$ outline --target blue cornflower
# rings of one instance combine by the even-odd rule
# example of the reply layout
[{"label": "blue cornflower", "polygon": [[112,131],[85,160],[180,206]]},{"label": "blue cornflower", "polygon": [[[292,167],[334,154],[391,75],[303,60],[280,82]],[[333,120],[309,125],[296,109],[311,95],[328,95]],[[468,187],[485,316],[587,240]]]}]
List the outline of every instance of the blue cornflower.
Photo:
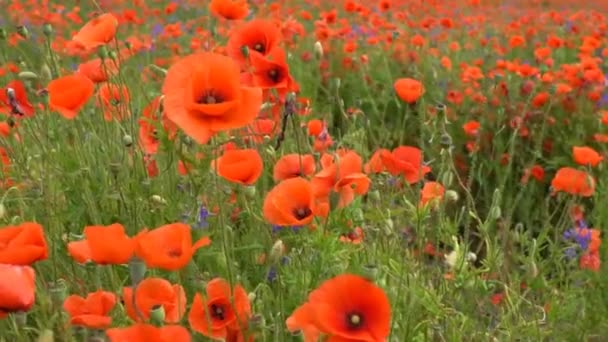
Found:
[{"label": "blue cornflower", "polygon": [[198,216],[197,219],[197,225],[199,229],[207,228],[209,225],[208,221],[207,221],[209,216],[211,215],[208,210],[204,205],[202,205],[199,210]]},{"label": "blue cornflower", "polygon": [[304,227],[302,226],[295,226],[287,227],[276,225],[272,225],[272,234],[276,234],[283,230],[288,229],[289,229],[293,232],[296,233],[302,229]]}]

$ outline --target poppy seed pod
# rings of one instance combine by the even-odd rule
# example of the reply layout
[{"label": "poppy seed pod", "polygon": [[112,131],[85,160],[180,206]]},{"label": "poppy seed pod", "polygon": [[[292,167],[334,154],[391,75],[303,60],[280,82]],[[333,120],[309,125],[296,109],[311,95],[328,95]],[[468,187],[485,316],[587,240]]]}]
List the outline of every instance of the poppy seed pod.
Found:
[{"label": "poppy seed pod", "polygon": [[132,286],[137,286],[144,278],[147,269],[144,261],[136,257],[130,259],[128,264],[131,281]]},{"label": "poppy seed pod", "polygon": [[51,37],[53,34],[53,28],[51,24],[47,23],[43,25],[43,29],[42,30],[43,34],[47,37]]},{"label": "poppy seed pod", "polygon": [[166,316],[164,307],[161,305],[155,305],[150,311],[150,321],[155,324],[158,325],[162,325],[165,320],[165,316]]}]

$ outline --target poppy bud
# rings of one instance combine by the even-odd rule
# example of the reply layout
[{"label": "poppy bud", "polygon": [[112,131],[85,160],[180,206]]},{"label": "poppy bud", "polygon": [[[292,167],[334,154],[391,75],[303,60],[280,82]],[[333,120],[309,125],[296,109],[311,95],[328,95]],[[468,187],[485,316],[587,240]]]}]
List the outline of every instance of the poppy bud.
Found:
[{"label": "poppy bud", "polygon": [[281,240],[277,240],[273,245],[270,251],[270,257],[271,263],[275,263],[279,261],[285,253],[285,248],[284,244]]},{"label": "poppy bud", "polygon": [[380,194],[378,190],[373,190],[368,193],[369,198],[370,198],[376,201],[379,201],[381,197],[380,198]]},{"label": "poppy bud", "polygon": [[133,143],[133,139],[131,135],[124,135],[122,141],[123,139],[123,144],[127,147],[131,147]]},{"label": "poppy bud", "polygon": [[452,190],[448,190],[447,192],[446,190],[445,196],[447,200],[453,202],[457,202],[459,199],[459,195],[456,191]]},{"label": "poppy bud", "polygon": [[336,90],[340,89],[341,83],[341,79],[339,78],[335,78],[334,81],[334,85],[335,83]]},{"label": "poppy bud", "polygon": [[539,273],[538,268],[535,262],[533,260],[529,262],[528,269],[528,274],[531,278],[535,278],[537,277]]},{"label": "poppy bud", "polygon": [[249,302],[254,302],[257,297],[255,293],[256,292],[251,292],[248,294],[248,298]]},{"label": "poppy bud", "polygon": [[165,319],[165,311],[163,306],[161,305],[156,305],[154,306],[153,306],[150,312],[150,320],[153,324],[158,325],[162,325]]},{"label": "poppy bud", "polygon": [[43,29],[42,30],[44,35],[48,38],[49,38],[52,36],[53,32],[53,28],[51,24],[47,23],[43,25]]},{"label": "poppy bud", "polygon": [[117,58],[117,54],[116,52],[112,50],[113,51],[109,51],[108,56],[111,58],[109,59],[116,60]]},{"label": "poppy bud", "polygon": [[25,39],[28,39],[29,37],[29,31],[25,26],[21,25],[22,26],[18,26],[16,31],[18,35]]},{"label": "poppy bud", "polygon": [[142,281],[145,275],[147,269],[145,264],[143,260],[134,256],[129,262],[128,266],[131,280],[131,283],[134,287]]},{"label": "poppy bud", "polygon": [[246,186],[244,190],[245,196],[250,199],[254,199],[256,194],[256,190],[255,186]]},{"label": "poppy bud", "polygon": [[18,77],[24,80],[34,80],[38,79],[38,75],[30,71],[23,71],[18,74]]},{"label": "poppy bud", "polygon": [[108,51],[106,46],[104,45],[103,45],[97,50],[99,58],[103,61],[104,60],[108,57]]},{"label": "poppy bud", "polygon": [[315,56],[317,59],[321,59],[323,57],[324,53],[323,47],[321,43],[322,42],[317,41],[314,45],[314,52]]},{"label": "poppy bud", "polygon": [[47,82],[53,79],[52,74],[50,68],[47,64],[43,64],[41,67],[40,73],[40,77]]},{"label": "poppy bud", "polygon": [[7,32],[4,28],[0,28],[0,40],[6,40],[8,36]]},{"label": "poppy bud", "polygon": [[62,280],[64,279],[59,279],[58,281],[51,284],[49,288],[49,289],[51,300],[57,307],[62,307],[64,301],[67,296],[67,287],[65,281]]},{"label": "poppy bud", "polygon": [[4,217],[6,214],[6,209],[3,203],[0,203],[0,219],[4,218]]}]

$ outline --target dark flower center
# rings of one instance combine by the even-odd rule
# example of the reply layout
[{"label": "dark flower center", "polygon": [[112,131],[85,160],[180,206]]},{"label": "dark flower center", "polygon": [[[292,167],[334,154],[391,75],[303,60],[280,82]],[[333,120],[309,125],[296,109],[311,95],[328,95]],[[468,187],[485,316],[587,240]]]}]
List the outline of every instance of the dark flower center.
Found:
[{"label": "dark flower center", "polygon": [[262,53],[266,50],[265,49],[264,44],[263,44],[259,42],[257,43],[253,46],[253,48],[254,50],[259,52]]},{"label": "dark flower center", "polygon": [[363,316],[358,313],[354,312],[346,315],[346,321],[347,327],[351,330],[356,330],[363,326],[363,322],[364,324]]},{"label": "dark flower center", "polygon": [[225,314],[224,309],[222,306],[214,304],[212,304],[210,308],[211,310],[211,317],[215,319],[222,320],[222,322],[225,318]]},{"label": "dark flower center", "polygon": [[281,78],[281,74],[279,70],[275,69],[270,69],[267,74],[270,79],[274,82],[279,82]]},{"label": "dark flower center", "polygon": [[182,251],[178,249],[170,249],[167,253],[168,256],[173,258],[177,258],[181,256],[182,255]]},{"label": "dark flower center", "polygon": [[307,208],[298,208],[293,211],[294,216],[299,220],[306,218],[312,214],[312,213],[311,209],[306,207]]},{"label": "dark flower center", "polygon": [[215,104],[223,102],[223,100],[222,96],[218,94],[214,91],[212,90],[208,90],[210,91],[205,91],[202,96],[201,95],[197,101],[197,103],[202,104]]},{"label": "dark flower center", "polygon": [[115,98],[113,98],[110,100],[110,104],[114,106],[116,106],[120,104],[120,100]]}]

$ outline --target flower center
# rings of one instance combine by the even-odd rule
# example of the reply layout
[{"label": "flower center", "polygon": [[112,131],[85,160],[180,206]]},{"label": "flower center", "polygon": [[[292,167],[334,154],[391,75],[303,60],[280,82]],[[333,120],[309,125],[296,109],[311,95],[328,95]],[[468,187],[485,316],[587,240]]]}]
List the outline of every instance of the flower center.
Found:
[{"label": "flower center", "polygon": [[346,316],[346,319],[347,327],[352,330],[356,330],[362,326],[363,324],[363,318],[360,314],[356,313],[351,313]]},{"label": "flower center", "polygon": [[293,213],[295,217],[299,220],[301,220],[311,215],[312,213],[312,212],[310,208],[296,208]]},{"label": "flower center", "polygon": [[182,251],[178,249],[170,249],[167,253],[168,256],[173,258],[177,258],[181,256],[182,255]]},{"label": "flower center", "polygon": [[221,306],[220,305],[212,304],[211,307],[211,317],[219,320],[223,320],[225,319],[225,315],[224,308]]},{"label": "flower center", "polygon": [[276,69],[272,69],[268,71],[268,77],[274,82],[278,82],[280,79],[280,72]]},{"label": "flower center", "polygon": [[208,90],[210,91],[205,91],[202,96],[198,99],[197,103],[202,104],[215,104],[223,102],[223,98],[213,90]]},{"label": "flower center", "polygon": [[259,43],[256,43],[253,47],[254,50],[259,52],[262,53],[264,52],[264,46],[263,44],[258,42]]}]

